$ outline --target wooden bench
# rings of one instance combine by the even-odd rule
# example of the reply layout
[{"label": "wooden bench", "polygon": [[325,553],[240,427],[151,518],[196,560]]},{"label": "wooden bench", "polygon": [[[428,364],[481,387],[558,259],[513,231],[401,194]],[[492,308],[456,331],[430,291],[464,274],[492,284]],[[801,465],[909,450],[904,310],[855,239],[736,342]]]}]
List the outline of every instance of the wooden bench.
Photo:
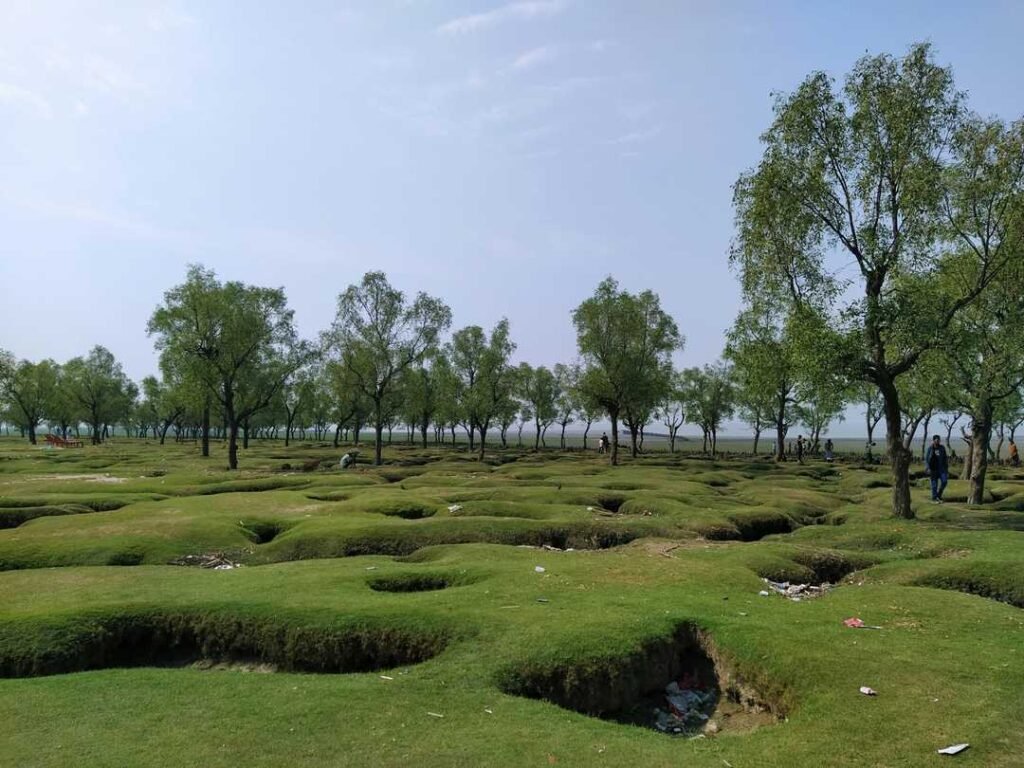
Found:
[{"label": "wooden bench", "polygon": [[72,447],[79,448],[83,447],[82,441],[75,439],[64,439],[58,436],[50,434],[47,434],[45,438],[48,445],[59,448],[65,448]]}]

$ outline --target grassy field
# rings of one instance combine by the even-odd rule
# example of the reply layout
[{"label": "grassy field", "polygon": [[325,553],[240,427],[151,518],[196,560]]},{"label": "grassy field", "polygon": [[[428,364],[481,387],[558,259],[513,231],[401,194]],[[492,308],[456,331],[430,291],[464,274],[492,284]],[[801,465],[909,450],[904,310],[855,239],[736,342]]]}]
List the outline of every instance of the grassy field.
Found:
[{"label": "grassy field", "polygon": [[[887,469],[850,461],[782,465],[747,457],[717,461],[659,452],[612,470],[592,454],[509,450],[482,464],[463,451],[393,447],[383,468],[336,469],[339,451],[327,446],[256,444],[242,455],[242,472],[226,473],[220,445],[206,462],[192,444],[159,446],[124,440],[78,450],[37,449],[12,439],[0,445],[0,766],[714,766],[928,766],[944,760],[976,766],[1020,766],[1024,751],[1024,474],[996,467],[990,480],[991,504],[966,508],[966,483],[952,480],[944,506],[928,504],[927,479],[914,477],[917,521],[889,518]],[[646,697],[671,681],[713,664],[721,700],[707,727],[677,737],[622,722],[646,716]],[[837,585],[818,599],[788,600],[762,579]],[[935,750],[962,741],[972,747],[953,759]],[[215,569],[188,565],[202,559],[238,567]],[[851,616],[882,629],[848,629]]]}]

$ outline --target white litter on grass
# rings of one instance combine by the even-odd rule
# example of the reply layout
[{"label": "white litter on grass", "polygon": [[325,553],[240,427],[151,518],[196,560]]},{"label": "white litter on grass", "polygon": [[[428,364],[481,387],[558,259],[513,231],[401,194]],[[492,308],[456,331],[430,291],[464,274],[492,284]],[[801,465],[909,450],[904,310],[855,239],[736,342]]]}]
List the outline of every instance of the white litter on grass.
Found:
[{"label": "white litter on grass", "polygon": [[969,748],[969,743],[961,743],[937,750],[938,754],[955,755]]},{"label": "white litter on grass", "polygon": [[458,504],[453,504],[448,507],[448,511],[453,514],[459,512],[464,508]]},{"label": "white litter on grass", "polygon": [[860,693],[867,696],[876,696],[877,692],[873,689],[866,686],[862,686],[858,689]]},{"label": "white litter on grass", "polygon": [[488,714],[493,715],[493,713],[492,709],[488,708],[484,708],[484,712]]},{"label": "white litter on grass", "polygon": [[769,597],[770,593],[769,592],[765,590],[761,590],[758,594],[763,597]]},{"label": "white litter on grass", "polygon": [[535,566],[535,569],[534,569],[536,573],[543,573],[547,570],[543,567],[538,565],[539,566]]},{"label": "white litter on grass", "polygon": [[394,679],[395,678],[385,675],[380,675],[381,680],[386,680],[390,681]]},{"label": "white litter on grass", "polygon": [[442,718],[445,716],[442,714],[431,712],[427,712],[427,715],[430,716],[437,718]]}]

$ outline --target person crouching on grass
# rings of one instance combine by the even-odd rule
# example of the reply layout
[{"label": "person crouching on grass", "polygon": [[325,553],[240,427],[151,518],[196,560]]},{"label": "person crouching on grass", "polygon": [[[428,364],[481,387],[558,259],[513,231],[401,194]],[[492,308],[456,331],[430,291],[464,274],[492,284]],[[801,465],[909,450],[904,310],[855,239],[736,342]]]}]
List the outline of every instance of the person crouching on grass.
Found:
[{"label": "person crouching on grass", "polygon": [[948,482],[948,458],[945,447],[942,443],[939,435],[934,435],[931,444],[926,452],[925,463],[929,471],[932,495],[932,501],[939,504],[943,501],[942,496]]}]

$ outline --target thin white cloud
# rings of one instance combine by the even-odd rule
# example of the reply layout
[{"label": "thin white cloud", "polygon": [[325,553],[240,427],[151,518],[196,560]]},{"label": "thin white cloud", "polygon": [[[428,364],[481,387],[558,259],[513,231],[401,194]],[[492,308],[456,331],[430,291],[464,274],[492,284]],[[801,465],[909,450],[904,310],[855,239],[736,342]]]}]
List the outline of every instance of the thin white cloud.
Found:
[{"label": "thin white cloud", "polygon": [[589,42],[587,45],[587,49],[596,53],[603,53],[617,46],[617,41],[605,39],[597,39]]},{"label": "thin white cloud", "polygon": [[614,145],[618,146],[625,145],[633,145],[646,142],[656,137],[662,132],[662,125],[655,125],[647,128],[636,130],[603,142],[608,145]]},{"label": "thin white cloud", "polygon": [[512,69],[520,71],[525,71],[536,67],[552,60],[556,54],[556,50],[551,46],[541,46],[522,53],[512,62]]},{"label": "thin white cloud", "polygon": [[530,20],[535,18],[554,15],[562,11],[566,5],[565,0],[523,0],[518,2],[513,2],[486,12],[454,18],[440,25],[437,29],[441,34],[460,35],[491,28],[506,21],[515,20]]},{"label": "thin white cloud", "polygon": [[48,101],[34,92],[23,87],[8,83],[0,82],[0,106],[26,107],[40,115],[49,118],[52,114],[52,110]]}]

